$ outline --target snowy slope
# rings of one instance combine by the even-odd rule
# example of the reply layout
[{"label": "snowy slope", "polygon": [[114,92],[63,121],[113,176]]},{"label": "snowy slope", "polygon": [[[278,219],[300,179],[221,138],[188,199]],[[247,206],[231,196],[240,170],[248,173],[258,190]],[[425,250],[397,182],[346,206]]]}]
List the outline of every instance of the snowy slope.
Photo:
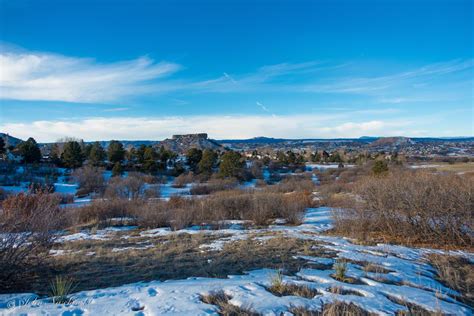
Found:
[{"label": "snowy slope", "polygon": [[[276,297],[265,289],[277,271],[267,269],[250,271],[246,275],[230,276],[226,279],[208,278],[191,278],[184,280],[157,281],[124,285],[119,287],[80,292],[73,295],[73,301],[69,304],[54,304],[47,298],[39,299],[34,294],[0,295],[0,315],[115,315],[119,314],[128,315],[217,315],[217,307],[203,303],[200,299],[200,295],[223,289],[232,298],[230,303],[239,306],[248,307],[264,315],[279,315],[283,313],[289,315],[288,308],[296,306],[303,306],[312,309],[318,309],[325,303],[338,300],[353,303],[370,312],[382,315],[389,315],[408,308],[395,302],[397,300],[415,304],[427,310],[455,315],[472,315],[472,309],[452,299],[458,294],[435,280],[434,269],[422,259],[427,253],[439,253],[439,250],[413,248],[381,244],[374,246],[364,246],[353,244],[348,239],[322,235],[319,233],[331,227],[329,208],[308,209],[304,224],[296,227],[282,226],[271,226],[266,231],[278,231],[290,237],[320,241],[322,246],[338,253],[338,258],[331,259],[306,256],[299,256],[303,259],[329,265],[339,258],[350,259],[347,275],[361,280],[361,284],[351,284],[338,281],[331,277],[333,270],[302,269],[294,276],[284,276],[284,281],[308,286],[318,290],[319,294],[312,299],[293,296]],[[219,251],[225,243],[244,238],[256,230],[244,230],[237,228],[223,230],[226,236],[206,246],[212,251]],[[369,262],[385,267],[389,272],[382,275],[388,282],[380,282],[380,275],[370,272],[366,273],[358,263],[362,261]],[[193,229],[174,232],[167,229],[156,229],[140,233],[141,235],[193,233]],[[327,290],[336,286],[351,291],[349,295],[334,294]],[[474,261],[474,253],[454,252],[470,259]],[[82,239],[88,237],[71,235],[64,240]],[[101,238],[106,238],[113,230],[98,233]],[[219,234],[219,231],[207,231],[211,234]]]}]

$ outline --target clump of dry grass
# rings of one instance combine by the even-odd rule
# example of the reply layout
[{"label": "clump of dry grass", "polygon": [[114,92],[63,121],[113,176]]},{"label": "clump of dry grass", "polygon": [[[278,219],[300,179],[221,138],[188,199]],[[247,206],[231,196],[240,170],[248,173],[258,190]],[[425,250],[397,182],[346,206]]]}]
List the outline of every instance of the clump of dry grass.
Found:
[{"label": "clump of dry grass", "polygon": [[207,304],[218,306],[220,315],[229,316],[258,316],[259,314],[253,311],[252,311],[251,307],[241,307],[234,305],[229,302],[231,297],[226,294],[222,290],[220,291],[212,292],[201,296],[201,301]]},{"label": "clump of dry grass", "polygon": [[363,296],[363,295],[356,291],[348,289],[338,286],[333,286],[326,290],[334,294],[344,295],[348,295]]},{"label": "clump of dry grass", "polygon": [[339,316],[343,315],[358,316],[369,316],[369,313],[356,305],[352,303],[348,304],[343,302],[338,301],[328,304],[324,304],[322,311],[322,316]]},{"label": "clump of dry grass", "polygon": [[367,273],[372,272],[370,273],[382,274],[386,274],[392,272],[391,270],[385,268],[385,267],[372,263],[366,262],[363,266],[363,270]]},{"label": "clump of dry grass", "polygon": [[338,301],[335,302],[324,304],[321,310],[313,310],[302,307],[294,307],[290,308],[290,312],[296,316],[342,316],[369,316],[370,314],[366,311],[351,302],[350,304]]},{"label": "clump of dry grass", "polygon": [[408,310],[403,310],[397,311],[395,315],[400,316],[410,316],[414,315],[425,316],[441,316],[445,315],[438,309],[434,311],[430,311],[420,306],[395,297],[390,295],[385,296],[391,301],[399,305],[404,306]]},{"label": "clump of dry grass", "polygon": [[298,296],[307,298],[312,299],[319,293],[314,289],[306,285],[302,285],[293,283],[285,282],[283,280],[283,275],[281,271],[282,270],[278,270],[276,274],[271,278],[271,283],[267,290],[275,295],[280,296]]},{"label": "clump of dry grass", "polygon": [[460,300],[472,306],[474,305],[474,266],[468,259],[460,257],[444,255],[431,255],[427,258],[431,264],[436,270],[440,281],[449,287],[461,293]]},{"label": "clump of dry grass", "polygon": [[72,302],[73,298],[70,297],[70,295],[74,290],[76,286],[73,281],[74,280],[64,277],[60,276],[56,276],[54,280],[50,282],[50,286],[51,296],[54,304],[64,304]]},{"label": "clump of dry grass", "polygon": [[346,278],[347,267],[347,263],[343,261],[339,261],[335,263],[334,262],[333,269],[335,270],[334,277],[335,278],[341,281],[344,281]]}]

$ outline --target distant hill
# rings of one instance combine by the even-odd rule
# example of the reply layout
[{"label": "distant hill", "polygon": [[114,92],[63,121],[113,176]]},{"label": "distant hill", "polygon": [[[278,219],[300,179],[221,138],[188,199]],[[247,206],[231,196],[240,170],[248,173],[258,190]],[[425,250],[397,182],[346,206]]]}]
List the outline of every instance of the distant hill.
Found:
[{"label": "distant hill", "polygon": [[167,149],[176,152],[180,153],[184,153],[188,150],[192,148],[204,149],[221,150],[225,149],[221,144],[214,140],[208,138],[208,134],[204,133],[198,134],[173,135],[171,139],[166,139],[163,141],[159,142],[158,146],[163,146]]},{"label": "distant hill", "polygon": [[279,143],[284,142],[289,140],[287,139],[278,138],[262,137],[253,137],[255,138],[247,139],[237,139],[221,140],[217,140],[218,142],[223,143],[230,143],[228,144],[234,143],[238,143],[259,144],[268,144]]},{"label": "distant hill", "polygon": [[414,144],[415,142],[409,138],[405,137],[381,137],[372,142],[370,145],[374,147],[383,146],[404,146]]},{"label": "distant hill", "polygon": [[4,133],[0,133],[0,138],[2,138],[4,140],[6,148],[7,147],[11,146],[15,147],[16,146],[24,140],[22,140],[20,139],[9,135],[9,134]]}]

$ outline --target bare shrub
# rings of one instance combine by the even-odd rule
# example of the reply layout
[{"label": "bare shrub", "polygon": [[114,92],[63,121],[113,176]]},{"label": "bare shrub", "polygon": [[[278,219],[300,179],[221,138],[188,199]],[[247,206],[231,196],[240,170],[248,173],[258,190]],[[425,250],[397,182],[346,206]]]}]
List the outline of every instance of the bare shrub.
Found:
[{"label": "bare shrub", "polygon": [[162,201],[157,201],[152,203],[147,203],[140,208],[136,208],[132,211],[134,216],[137,218],[137,223],[140,227],[151,228],[162,227],[166,227],[170,226],[170,219],[169,210],[166,202]]},{"label": "bare shrub", "polygon": [[175,229],[180,229],[190,225],[218,224],[224,220],[236,219],[241,220],[250,220],[257,225],[267,225],[277,218],[285,218],[287,224],[296,224],[300,222],[305,209],[311,205],[310,196],[303,193],[293,193],[289,194],[262,192],[247,192],[237,190],[233,191],[221,191],[199,199],[189,199],[181,197],[173,197],[168,201],[155,201],[135,208],[133,213],[137,218],[139,225],[146,227],[154,227],[169,226]]},{"label": "bare shrub", "polygon": [[305,175],[299,176],[290,176],[283,178],[283,180],[277,184],[267,187],[268,191],[280,193],[297,192],[311,192],[314,190],[315,186],[311,179]]},{"label": "bare shrub", "polygon": [[72,194],[57,194],[60,198],[60,204],[72,204],[74,201],[74,195]]},{"label": "bare shrub", "polygon": [[120,218],[134,216],[136,208],[140,208],[144,205],[144,201],[138,200],[109,199],[107,200],[95,200],[91,203],[73,210],[76,215],[76,222],[79,224],[104,222],[112,218]]},{"label": "bare shrub", "polygon": [[472,246],[474,226],[473,220],[474,200],[474,178],[452,174],[435,174],[425,171],[411,172],[406,172],[391,173],[385,177],[365,177],[358,182],[354,190],[360,200],[354,199],[354,207],[349,209],[340,209],[335,212],[335,228],[338,232],[365,239],[370,235],[406,243],[421,243],[439,246]]},{"label": "bare shrub", "polygon": [[187,172],[189,173],[184,173],[175,178],[172,185],[175,188],[182,188],[184,187],[188,184],[198,181],[200,179],[192,172]]},{"label": "bare shrub", "polygon": [[61,221],[61,215],[59,207],[60,198],[56,195],[45,192],[40,192],[33,195],[27,195],[22,193],[18,195],[8,197],[2,204],[2,211],[0,211],[0,287],[8,288],[12,280],[21,277],[22,273],[27,273],[33,265],[39,265],[51,247],[54,237],[52,231],[60,227]]},{"label": "bare shrub", "polygon": [[223,179],[219,178],[211,178],[207,183],[194,185],[190,190],[191,195],[206,195],[211,194],[215,192],[233,189],[237,187],[239,183],[237,179],[233,178],[227,178]]},{"label": "bare shrub", "polygon": [[105,181],[103,175],[103,169],[91,166],[85,166],[75,170],[71,175],[78,184],[78,190],[77,195],[81,196],[86,195],[92,193],[97,193],[102,194],[105,186]]},{"label": "bare shrub", "polygon": [[136,199],[140,198],[144,196],[145,186],[146,182],[145,181],[146,178],[144,174],[136,172],[131,172],[125,177],[113,177],[109,182],[106,188],[105,193],[106,198],[132,199]]}]

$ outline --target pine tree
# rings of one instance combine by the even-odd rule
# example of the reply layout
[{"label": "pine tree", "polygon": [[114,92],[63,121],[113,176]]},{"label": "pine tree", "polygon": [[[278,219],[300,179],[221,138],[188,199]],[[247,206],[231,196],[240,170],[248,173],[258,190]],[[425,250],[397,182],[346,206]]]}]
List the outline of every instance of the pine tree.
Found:
[{"label": "pine tree", "polygon": [[121,162],[116,162],[113,167],[112,170],[112,175],[113,177],[117,176],[121,176],[123,172],[122,167],[120,163]]},{"label": "pine tree", "polygon": [[4,154],[6,150],[5,146],[5,142],[4,142],[3,138],[0,137],[0,155],[3,155]]},{"label": "pine tree", "polygon": [[84,157],[80,143],[76,141],[68,141],[64,146],[63,152],[61,157],[64,165],[69,168],[73,168],[74,169],[82,166],[84,159]]},{"label": "pine tree", "polygon": [[23,158],[23,162],[28,163],[32,163],[39,162],[41,159],[41,152],[34,138],[29,137],[28,140],[21,143],[17,146],[19,152],[22,156]]},{"label": "pine tree", "polygon": [[376,175],[382,175],[388,172],[388,166],[386,162],[382,160],[376,160],[372,168],[373,173]]},{"label": "pine tree", "polygon": [[200,161],[202,157],[202,152],[200,149],[194,148],[192,148],[187,151],[186,156],[187,162],[189,166],[192,171],[196,171],[197,170],[197,166]]},{"label": "pine tree", "polygon": [[217,155],[213,150],[207,149],[203,152],[201,159],[198,164],[198,169],[199,173],[210,175],[212,174],[212,170],[215,165],[217,162]]},{"label": "pine tree", "polygon": [[243,172],[244,162],[241,158],[240,154],[234,151],[228,151],[222,156],[220,165],[219,170],[219,174],[224,177],[232,177],[241,178]]},{"label": "pine tree", "polygon": [[107,156],[105,151],[99,142],[96,142],[91,145],[88,157],[92,165],[96,166],[100,166],[103,163]]},{"label": "pine tree", "polygon": [[120,141],[112,140],[109,145],[108,148],[108,160],[112,163],[122,162],[124,160],[125,152],[123,145]]}]

